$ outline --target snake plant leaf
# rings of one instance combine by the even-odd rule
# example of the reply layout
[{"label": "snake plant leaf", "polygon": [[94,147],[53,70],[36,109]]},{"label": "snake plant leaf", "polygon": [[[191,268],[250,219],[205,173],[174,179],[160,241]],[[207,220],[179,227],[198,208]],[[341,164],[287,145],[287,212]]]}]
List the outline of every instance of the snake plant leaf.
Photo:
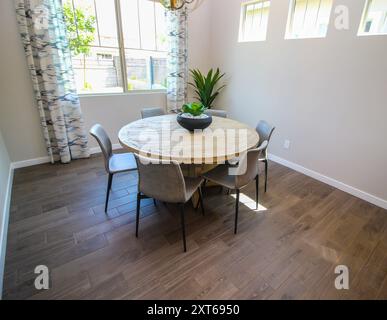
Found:
[{"label": "snake plant leaf", "polygon": [[216,89],[220,81],[226,74],[221,74],[219,68],[215,69],[217,70],[211,69],[209,70],[206,76],[202,74],[200,70],[196,69],[190,70],[193,80],[193,82],[188,84],[195,89],[196,97],[207,109],[211,109],[214,101],[219,94],[221,90],[225,88],[225,84]]}]

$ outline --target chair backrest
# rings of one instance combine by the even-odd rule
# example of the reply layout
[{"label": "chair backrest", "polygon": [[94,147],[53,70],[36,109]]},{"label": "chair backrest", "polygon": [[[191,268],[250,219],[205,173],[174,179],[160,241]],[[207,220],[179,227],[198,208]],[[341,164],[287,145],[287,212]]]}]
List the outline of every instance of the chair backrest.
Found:
[{"label": "chair backrest", "polygon": [[158,107],[153,107],[151,108],[146,108],[141,110],[141,113],[142,119],[153,117],[155,117],[165,115],[165,111],[162,108]]},{"label": "chair backrest", "polygon": [[227,112],[223,110],[219,110],[209,109],[205,111],[205,114],[218,117],[227,118],[228,116]]},{"label": "chair backrest", "polygon": [[260,141],[259,146],[265,141],[267,141],[269,144],[272,135],[275,129],[275,127],[267,122],[263,120],[261,120],[258,124],[256,128],[256,130],[260,138]]},{"label": "chair backrest", "polygon": [[267,148],[268,143],[269,142],[265,140],[258,148],[250,150],[240,158],[239,167],[237,173],[238,173],[235,178],[235,182],[237,189],[241,188],[245,186],[255,179],[258,174],[258,160],[262,152]]},{"label": "chair backrest", "polygon": [[184,203],[186,199],[185,198],[186,189],[185,182],[179,163],[175,161],[164,161],[146,158],[135,154],[139,174],[138,191],[151,198],[168,203]]},{"label": "chair backrest", "polygon": [[109,161],[112,155],[113,155],[112,148],[112,144],[110,139],[106,132],[101,125],[97,124],[91,128],[90,133],[97,141],[102,151],[104,158],[106,171],[109,172]]}]

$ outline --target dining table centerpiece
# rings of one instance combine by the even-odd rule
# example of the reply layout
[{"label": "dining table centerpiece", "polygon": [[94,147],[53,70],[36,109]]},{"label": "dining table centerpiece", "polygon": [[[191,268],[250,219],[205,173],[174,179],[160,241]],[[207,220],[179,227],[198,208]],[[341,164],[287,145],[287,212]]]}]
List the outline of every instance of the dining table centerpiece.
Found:
[{"label": "dining table centerpiece", "polygon": [[181,112],[177,116],[177,122],[184,128],[190,131],[199,130],[203,130],[207,128],[211,125],[213,120],[211,115],[205,114],[206,108],[202,103],[198,102],[194,102],[183,105]]}]

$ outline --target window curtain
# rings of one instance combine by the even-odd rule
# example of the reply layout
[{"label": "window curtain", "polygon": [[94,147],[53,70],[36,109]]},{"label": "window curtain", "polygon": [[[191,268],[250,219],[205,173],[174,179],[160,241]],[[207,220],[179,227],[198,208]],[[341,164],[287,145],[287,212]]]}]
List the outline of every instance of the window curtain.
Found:
[{"label": "window curtain", "polygon": [[166,14],[167,18],[168,39],[169,47],[167,63],[168,76],[167,77],[167,107],[169,111],[179,109],[186,103],[187,97],[188,67],[188,36],[187,13],[187,8],[185,7],[179,10],[167,10]]},{"label": "window curtain", "polygon": [[20,32],[32,80],[47,149],[52,163],[59,161],[67,163],[74,159],[85,158],[89,156],[87,144],[87,135],[84,128],[79,99],[77,95],[74,83],[74,76],[71,63],[71,56],[67,40],[61,0],[14,0]]}]

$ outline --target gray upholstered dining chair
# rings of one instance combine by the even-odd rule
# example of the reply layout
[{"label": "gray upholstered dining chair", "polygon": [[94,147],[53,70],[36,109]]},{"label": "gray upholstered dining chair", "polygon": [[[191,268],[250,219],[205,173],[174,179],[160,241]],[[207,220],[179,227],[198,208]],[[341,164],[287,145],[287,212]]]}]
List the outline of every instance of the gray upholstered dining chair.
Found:
[{"label": "gray upholstered dining chair", "polygon": [[[258,123],[258,124],[256,128],[257,133],[258,133],[260,138],[260,142],[258,146],[261,146],[264,141],[270,142],[271,137],[275,129],[275,127],[267,122],[263,120]],[[267,192],[268,176],[268,150],[267,146],[262,152],[259,161],[264,163],[265,165],[265,192]]]},{"label": "gray upholstered dining chair", "polygon": [[231,190],[236,190],[237,198],[236,196],[235,222],[234,233],[237,233],[238,220],[239,208],[240,190],[244,188],[255,179],[256,183],[256,206],[258,210],[259,192],[259,174],[258,159],[267,146],[268,142],[264,141],[258,148],[250,150],[240,158],[239,165],[235,169],[235,175],[230,175],[229,169],[233,167],[232,165],[221,165],[203,175],[206,182],[208,180]]},{"label": "gray upholstered dining chair", "polygon": [[161,116],[165,115],[165,110],[159,107],[153,107],[151,108],[146,108],[141,110],[141,113],[142,119],[153,117]]},{"label": "gray upholstered dining chair", "polygon": [[209,109],[205,111],[205,114],[218,117],[227,118],[228,116],[227,112],[223,110],[221,110]]},{"label": "gray upholstered dining chair", "polygon": [[134,157],[132,153],[125,153],[113,154],[111,141],[108,136],[106,132],[101,125],[97,124],[91,128],[90,133],[97,141],[102,151],[104,159],[106,172],[108,173],[108,183],[106,196],[105,207],[105,213],[107,212],[108,206],[109,197],[112,185],[113,179],[113,175],[117,173],[133,171],[137,170],[136,162]]},{"label": "gray upholstered dining chair", "polygon": [[184,253],[187,251],[186,244],[186,239],[184,209],[185,204],[189,201],[197,190],[199,191],[199,198],[202,212],[204,216],[204,208],[201,187],[203,180],[202,178],[184,178],[179,162],[173,161],[166,161],[154,160],[137,155],[135,156],[139,173],[138,192],[137,198],[136,221],[136,237],[138,237],[141,199],[152,198],[167,203],[174,203],[180,205],[181,223],[183,238]]}]

